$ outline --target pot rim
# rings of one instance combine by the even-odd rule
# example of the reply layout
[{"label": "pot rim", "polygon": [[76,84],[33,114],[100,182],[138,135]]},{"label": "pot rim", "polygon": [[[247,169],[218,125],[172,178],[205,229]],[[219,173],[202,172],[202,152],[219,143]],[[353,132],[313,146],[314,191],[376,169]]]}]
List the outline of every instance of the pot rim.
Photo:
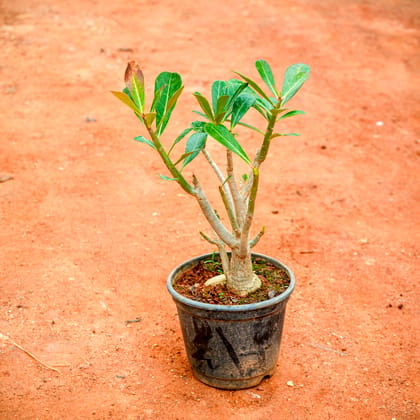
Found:
[{"label": "pot rim", "polygon": [[204,258],[208,258],[215,254],[214,252],[212,253],[203,254],[185,261],[174,268],[168,276],[166,284],[169,292],[175,301],[181,302],[185,305],[209,311],[239,312],[256,310],[275,305],[289,298],[294,289],[296,281],[293,273],[290,268],[281,262],[269,256],[262,254],[253,252],[252,256],[265,259],[275,265],[279,266],[285,270],[289,276],[290,280],[290,283],[287,289],[279,295],[272,298],[260,302],[248,304],[228,305],[212,304],[196,301],[188,298],[178,293],[173,287],[172,283],[177,273],[185,267],[186,269]]}]

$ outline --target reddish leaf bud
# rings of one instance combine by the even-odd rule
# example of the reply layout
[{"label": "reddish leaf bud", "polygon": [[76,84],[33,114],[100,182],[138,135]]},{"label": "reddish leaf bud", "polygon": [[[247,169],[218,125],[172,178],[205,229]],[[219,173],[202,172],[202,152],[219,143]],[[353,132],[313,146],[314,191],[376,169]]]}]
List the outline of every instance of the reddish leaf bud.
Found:
[{"label": "reddish leaf bud", "polygon": [[133,76],[135,76],[139,82],[139,83],[142,87],[144,84],[144,76],[139,64],[135,61],[130,61],[128,64],[126,69],[124,79],[127,87],[131,92]]}]

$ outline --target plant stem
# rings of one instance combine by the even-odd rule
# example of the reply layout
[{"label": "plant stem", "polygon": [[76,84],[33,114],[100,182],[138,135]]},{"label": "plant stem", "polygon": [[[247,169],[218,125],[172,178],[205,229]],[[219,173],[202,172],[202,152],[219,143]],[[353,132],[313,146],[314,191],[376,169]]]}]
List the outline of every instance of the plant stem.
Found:
[{"label": "plant stem", "polygon": [[280,97],[272,109],[271,109],[266,130],[264,136],[261,148],[257,152],[252,165],[252,168],[247,181],[243,187],[241,193],[243,200],[247,200],[250,194],[253,187],[254,179],[253,168],[259,168],[266,158],[268,153],[271,142],[271,137],[273,133],[274,128],[277,121],[277,117],[280,110],[281,104],[281,99]]},{"label": "plant stem", "polygon": [[218,239],[212,239],[202,232],[200,232],[201,236],[210,243],[216,245],[218,248],[223,270],[223,274],[225,275],[225,279],[228,284],[229,284],[230,278],[230,263],[228,255],[226,251],[224,242],[222,240]]},{"label": "plant stem", "polygon": [[226,164],[227,176],[228,176],[227,181],[233,200],[234,207],[237,223],[240,228],[243,224],[244,216],[245,213],[244,204],[240,195],[238,187],[234,176],[233,163],[233,155],[231,151],[227,149],[226,154],[227,152],[226,158],[227,166]]},{"label": "plant stem", "polygon": [[254,213],[256,197],[257,197],[259,178],[259,172],[258,168],[253,168],[253,181],[252,185],[249,199],[248,203],[248,207],[244,223],[242,230],[241,236],[240,255],[245,255],[250,252],[249,235],[252,224]]},{"label": "plant stem", "polygon": [[202,151],[206,159],[215,172],[221,183],[221,186],[219,186],[219,190],[223,201],[233,229],[237,228],[237,221],[234,215],[234,206],[232,196],[227,184],[226,183],[227,181],[224,176],[222,172],[205,147]]},{"label": "plant stem", "polygon": [[255,275],[253,271],[251,255],[249,252],[245,255],[241,255],[236,250],[232,250],[230,261],[230,273],[228,285],[228,288],[239,295],[244,296],[258,289],[261,285],[260,279]]},{"label": "plant stem", "polygon": [[188,183],[172,161],[164,149],[160,141],[159,137],[150,126],[146,125],[147,129],[158,152],[169,171],[183,189],[189,194],[195,197],[204,215],[219,238],[231,248],[237,247],[238,243],[233,236],[225,227],[210,204],[202,189],[197,177],[193,175],[193,187]]},{"label": "plant stem", "polygon": [[196,176],[193,175],[194,190],[194,194],[203,213],[209,223],[219,238],[227,245],[232,249],[238,247],[238,242],[232,234],[226,228],[220,220],[216,213],[210,204]]},{"label": "plant stem", "polygon": [[145,120],[145,125],[158,152],[170,173],[175,178],[178,183],[183,189],[186,192],[191,195],[195,195],[195,191],[193,187],[188,183],[181,173],[176,167],[164,149],[157,134],[155,132],[151,127],[147,125]]},{"label": "plant stem", "polygon": [[259,149],[254,160],[248,180],[242,192],[242,198],[244,201],[248,200],[248,206],[242,231],[240,250],[240,254],[243,255],[250,252],[250,248],[256,245],[256,244],[264,233],[264,229],[251,241],[249,241],[249,235],[252,224],[254,213],[256,197],[257,197],[259,177],[259,168],[266,158],[268,153],[272,135],[277,119],[278,114],[281,106],[281,98],[279,98],[274,106],[271,110],[261,149]]},{"label": "plant stem", "polygon": [[233,209],[228,200],[228,198],[225,191],[222,186],[219,186],[219,191],[227,213],[229,219],[233,230],[234,231],[236,236],[239,237],[240,233],[239,228]]},{"label": "plant stem", "polygon": [[250,248],[252,248],[259,242],[260,238],[264,235],[265,231],[265,226],[263,226],[263,227],[260,231],[250,242]]},{"label": "plant stem", "polygon": [[262,146],[257,155],[254,165],[258,168],[263,162],[265,160],[268,153],[271,140],[271,136],[273,132],[276,122],[278,113],[279,113],[281,105],[281,98],[276,102],[275,107],[271,109],[271,113],[265,133]]}]

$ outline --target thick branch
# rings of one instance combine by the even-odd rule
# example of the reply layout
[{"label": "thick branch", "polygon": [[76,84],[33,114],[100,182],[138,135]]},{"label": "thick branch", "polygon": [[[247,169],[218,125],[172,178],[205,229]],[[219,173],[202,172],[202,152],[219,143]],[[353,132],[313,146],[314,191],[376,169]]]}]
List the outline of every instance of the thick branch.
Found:
[{"label": "thick branch", "polygon": [[193,182],[195,187],[193,196],[195,196],[202,211],[204,215],[213,229],[217,236],[232,249],[238,246],[238,242],[236,241],[234,237],[226,228],[220,220],[205,195],[197,178],[193,175]]},{"label": "thick branch", "polygon": [[236,218],[240,227],[243,225],[245,214],[245,210],[243,201],[241,196],[234,176],[233,163],[233,155],[231,151],[227,149],[227,173],[228,177],[227,182],[233,199]]},{"label": "thick branch", "polygon": [[240,249],[240,253],[244,256],[249,250],[249,236],[250,230],[252,223],[254,214],[255,204],[258,188],[259,177],[259,173],[258,168],[253,168],[253,181],[249,199],[247,212],[244,223],[242,231]]},{"label": "thick branch", "polygon": [[238,227],[238,225],[235,213],[235,209],[231,193],[226,182],[227,181],[224,176],[222,172],[207,150],[204,148],[202,151],[208,162],[215,172],[221,183],[221,186],[219,186],[219,191],[220,193],[233,230],[236,231]]},{"label": "thick branch", "polygon": [[231,207],[227,197],[225,191],[222,186],[219,186],[219,191],[221,195],[225,208],[233,230],[234,231],[236,236],[240,235],[239,229],[236,218],[234,213],[234,209]]},{"label": "thick branch", "polygon": [[[228,196],[230,195],[229,191],[225,185],[226,181],[226,180],[222,172],[210,155],[206,148],[205,147],[202,151],[206,159],[215,172],[220,181],[224,188],[226,193]],[[233,198],[229,197],[229,201],[231,202]],[[231,208],[233,208],[233,204],[232,202]]]}]

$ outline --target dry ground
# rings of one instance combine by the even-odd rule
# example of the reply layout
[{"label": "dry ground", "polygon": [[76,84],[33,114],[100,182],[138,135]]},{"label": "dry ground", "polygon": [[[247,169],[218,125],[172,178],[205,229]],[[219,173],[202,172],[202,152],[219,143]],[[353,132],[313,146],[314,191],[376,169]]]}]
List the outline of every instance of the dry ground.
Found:
[{"label": "dry ground", "polygon": [[[0,240],[0,418],[4,419],[223,419],[256,420],[275,419],[419,419],[419,296],[418,283],[420,122],[419,117],[419,75],[420,3],[416,0],[293,0],[209,0],[106,0],[0,0]],[[255,75],[253,61],[265,57],[279,74],[292,62],[305,62],[312,67],[312,76],[292,105],[308,114],[286,123],[285,130],[301,132],[302,137],[279,140],[264,167],[257,226],[266,225],[269,231],[255,250],[278,258],[294,269],[299,284],[289,304],[277,374],[253,390],[229,392],[208,388],[194,379],[186,361],[175,308],[163,284],[170,269],[187,258],[210,250],[197,232],[206,227],[196,205],[172,184],[157,178],[162,166],[149,148],[130,139],[144,133],[133,116],[108,93],[123,88],[122,75],[129,58],[142,62],[149,83],[162,70],[182,72],[186,89],[167,133],[169,139],[188,125],[195,89],[207,93],[210,80],[230,78],[232,69]],[[11,343],[5,335],[60,372],[52,371]],[[125,324],[138,317],[140,322]]]}]

